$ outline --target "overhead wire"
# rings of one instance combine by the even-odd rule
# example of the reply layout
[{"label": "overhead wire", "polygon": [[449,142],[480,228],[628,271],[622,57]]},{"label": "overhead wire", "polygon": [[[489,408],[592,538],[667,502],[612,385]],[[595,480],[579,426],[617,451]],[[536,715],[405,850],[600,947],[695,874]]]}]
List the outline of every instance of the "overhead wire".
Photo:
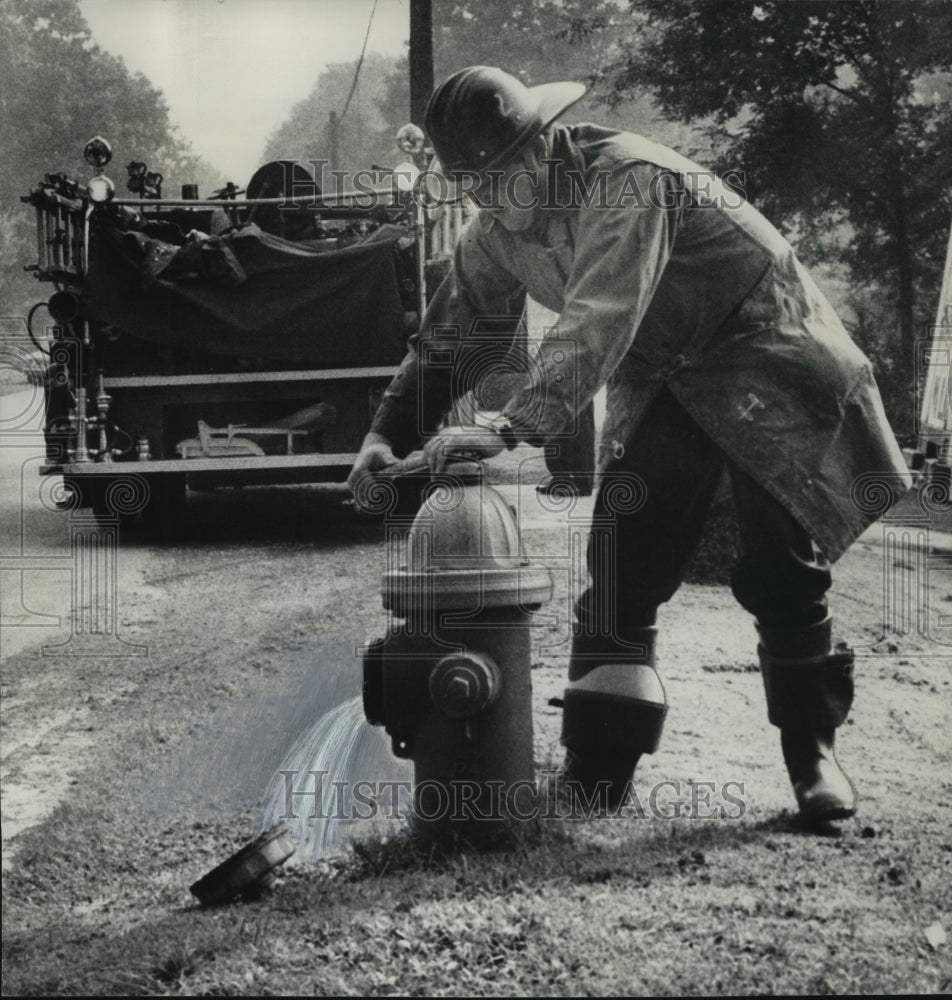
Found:
[{"label": "overhead wire", "polygon": [[366,52],[369,38],[375,14],[377,8],[378,0],[374,0],[373,6],[370,15],[361,53],[356,67],[353,82],[343,110],[338,118],[338,122],[342,121],[347,113],[352,99],[357,88],[359,77]]}]

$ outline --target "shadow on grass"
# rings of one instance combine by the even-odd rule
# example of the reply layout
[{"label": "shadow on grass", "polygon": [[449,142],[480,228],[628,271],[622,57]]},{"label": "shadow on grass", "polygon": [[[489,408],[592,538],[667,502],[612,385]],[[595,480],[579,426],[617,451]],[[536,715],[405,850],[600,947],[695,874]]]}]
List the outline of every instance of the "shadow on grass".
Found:
[{"label": "shadow on grass", "polygon": [[[257,900],[210,908],[176,903],[183,896],[159,878],[160,861],[117,884],[113,871],[96,872],[97,854],[88,855],[87,883],[107,882],[113,909],[100,913],[70,903],[20,911],[20,927],[7,926],[3,941],[4,995],[262,995],[300,991],[316,995],[373,990],[369,970],[379,954],[399,963],[413,955],[418,914],[425,914],[422,946],[435,949],[434,907],[467,912],[480,934],[482,911],[501,904],[537,907],[538,918],[517,910],[517,931],[499,930],[497,957],[538,937],[539,955],[549,943],[544,915],[554,899],[570,902],[578,895],[608,893],[607,908],[628,913],[637,892],[649,911],[688,892],[712,891],[718,903],[707,905],[716,923],[720,895],[757,882],[757,864],[766,865],[763,878],[772,879],[772,863],[749,848],[775,848],[778,841],[803,832],[794,816],[786,813],[762,819],[708,821],[611,818],[578,821],[557,819],[520,826],[492,850],[477,849],[463,838],[441,844],[421,833],[355,845],[351,854],[312,868],[286,866],[272,892]],[[445,929],[446,949],[459,949],[468,932],[455,927]],[[564,941],[566,955],[583,954],[584,943]],[[32,876],[25,874],[14,880],[19,897]],[[180,875],[195,860],[182,851]],[[46,861],[46,879],[62,858]],[[487,967],[484,987],[491,990],[493,969]],[[533,975],[549,975],[540,963]]]},{"label": "shadow on grass", "polygon": [[173,518],[158,525],[149,525],[140,518],[123,522],[120,530],[124,545],[172,546],[182,544],[195,548],[242,543],[305,542],[318,549],[381,541],[384,537],[384,516],[362,513],[349,503],[350,491],[337,485],[303,486],[255,487],[206,493],[190,491],[183,509]]}]

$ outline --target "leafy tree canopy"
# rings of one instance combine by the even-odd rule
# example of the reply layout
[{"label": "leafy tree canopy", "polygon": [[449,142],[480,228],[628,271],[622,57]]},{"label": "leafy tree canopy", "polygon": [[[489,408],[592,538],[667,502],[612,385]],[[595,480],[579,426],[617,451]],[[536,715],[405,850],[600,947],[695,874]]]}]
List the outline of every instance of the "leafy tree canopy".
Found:
[{"label": "leafy tree canopy", "polygon": [[220,175],[192,154],[171,124],[165,99],[142,74],[131,74],[123,62],[98,48],[76,0],[8,0],[0,4],[0,134],[5,138],[0,147],[0,244],[5,252],[0,267],[0,300],[6,314],[21,310],[24,302],[41,297],[32,279],[24,277],[21,267],[31,259],[32,217],[18,201],[47,173],[63,172],[82,180],[92,172],[81,156],[85,143],[98,133],[112,144],[114,160],[108,171],[121,191],[125,182],[125,164],[135,159],[164,175],[166,192],[175,192],[175,185],[198,182],[205,192],[221,181]]},{"label": "leafy tree canopy", "polygon": [[[617,55],[619,30],[628,23],[624,13],[613,0],[444,0],[434,3],[434,68],[437,81],[466,66],[480,64],[498,66],[530,85],[559,80],[580,80],[589,84],[589,93],[566,114],[567,121],[597,121],[615,127],[632,129],[678,147],[688,155],[708,147],[700,134],[660,113],[648,87],[633,88],[606,107],[611,82],[600,70]],[[588,30],[577,29],[585,21]]]},{"label": "leafy tree canopy", "polygon": [[[775,220],[798,230],[800,250],[816,259],[831,251],[841,254],[856,282],[874,281],[892,290],[906,363],[912,359],[916,320],[927,319],[950,222],[949,187],[952,173],[952,108],[948,99],[952,69],[952,6],[944,0],[843,0],[833,3],[810,0],[630,0],[626,27],[617,54],[604,69],[613,101],[650,89],[666,113],[686,122],[708,117],[720,155],[714,166],[745,170],[747,194]],[[606,16],[603,9],[577,22],[577,33],[600,29]],[[845,245],[837,247],[830,235],[846,233]]]},{"label": "leafy tree canopy", "polygon": [[14,0],[0,5],[0,106],[5,136],[13,137],[0,148],[0,182],[4,201],[14,194],[22,194],[47,171],[64,171],[84,178],[90,170],[81,158],[85,142],[95,134],[104,136],[112,143],[114,158],[111,170],[118,183],[125,182],[118,172],[129,160],[143,160],[165,176],[167,185],[196,182],[202,173],[210,183],[219,177],[194,156],[171,122],[165,98],[141,73],[130,74],[123,61],[101,50],[93,41],[87,24],[75,0]]},{"label": "leafy tree canopy", "polygon": [[[308,96],[293,107],[288,119],[268,138],[262,162],[278,159],[289,159],[301,161],[325,161],[325,187],[334,187],[329,171],[333,169],[345,171],[352,176],[355,171],[370,169],[373,165],[390,166],[396,165],[395,133],[401,122],[388,121],[385,110],[395,59],[368,52],[357,75],[357,61],[330,65],[321,73]],[[331,119],[332,113],[338,116],[335,161]]]},{"label": "leafy tree canopy", "polygon": [[[616,21],[625,18],[616,6],[607,2],[605,23],[583,33],[574,32],[574,26],[599,6],[590,0],[439,0],[433,4],[434,73],[437,81],[470,64],[498,65],[530,85],[560,79],[586,80],[591,93],[568,113],[568,121],[596,120],[637,130],[678,147],[686,153],[699,155],[710,147],[701,132],[660,115],[653,99],[647,93],[633,94],[609,108],[605,104],[606,87],[596,70],[615,50]],[[395,131],[410,118],[408,61],[367,54],[361,69],[358,88],[338,129],[338,155],[341,170],[354,171],[376,164],[393,165],[401,156],[394,147]],[[331,159],[330,112],[342,113],[355,75],[356,61],[327,67],[306,99],[298,104],[269,139],[262,159]]]}]

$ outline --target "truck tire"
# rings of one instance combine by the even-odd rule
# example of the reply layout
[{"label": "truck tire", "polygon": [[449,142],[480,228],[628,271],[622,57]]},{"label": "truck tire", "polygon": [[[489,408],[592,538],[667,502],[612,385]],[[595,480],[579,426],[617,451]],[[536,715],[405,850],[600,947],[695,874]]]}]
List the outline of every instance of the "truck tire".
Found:
[{"label": "truck tire", "polygon": [[153,540],[168,542],[180,536],[184,530],[186,510],[186,478],[184,474],[168,474],[148,477],[148,496],[142,512],[144,529]]},{"label": "truck tire", "polygon": [[107,477],[89,477],[91,504],[94,514],[101,519],[119,518],[120,523],[130,523],[136,520],[146,505],[150,489],[147,479],[135,472]]},{"label": "truck tire", "polygon": [[86,476],[63,476],[63,483],[65,490],[69,495],[57,504],[64,510],[73,510],[93,506],[93,491],[92,477]]}]

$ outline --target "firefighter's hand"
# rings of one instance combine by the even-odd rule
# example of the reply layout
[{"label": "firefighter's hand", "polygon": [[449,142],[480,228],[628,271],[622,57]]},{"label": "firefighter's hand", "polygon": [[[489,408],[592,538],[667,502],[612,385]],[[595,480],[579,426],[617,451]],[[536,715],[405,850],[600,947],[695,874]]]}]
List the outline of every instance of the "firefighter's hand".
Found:
[{"label": "firefighter's hand", "polygon": [[429,467],[432,473],[442,473],[449,462],[456,460],[476,460],[493,457],[504,450],[505,443],[501,435],[491,428],[469,425],[446,427],[425,445],[424,452]]},{"label": "firefighter's hand", "polygon": [[380,435],[368,434],[363,443],[347,480],[347,483],[359,505],[362,488],[366,489],[375,474],[394,464],[398,461],[393,452],[390,443]]}]

